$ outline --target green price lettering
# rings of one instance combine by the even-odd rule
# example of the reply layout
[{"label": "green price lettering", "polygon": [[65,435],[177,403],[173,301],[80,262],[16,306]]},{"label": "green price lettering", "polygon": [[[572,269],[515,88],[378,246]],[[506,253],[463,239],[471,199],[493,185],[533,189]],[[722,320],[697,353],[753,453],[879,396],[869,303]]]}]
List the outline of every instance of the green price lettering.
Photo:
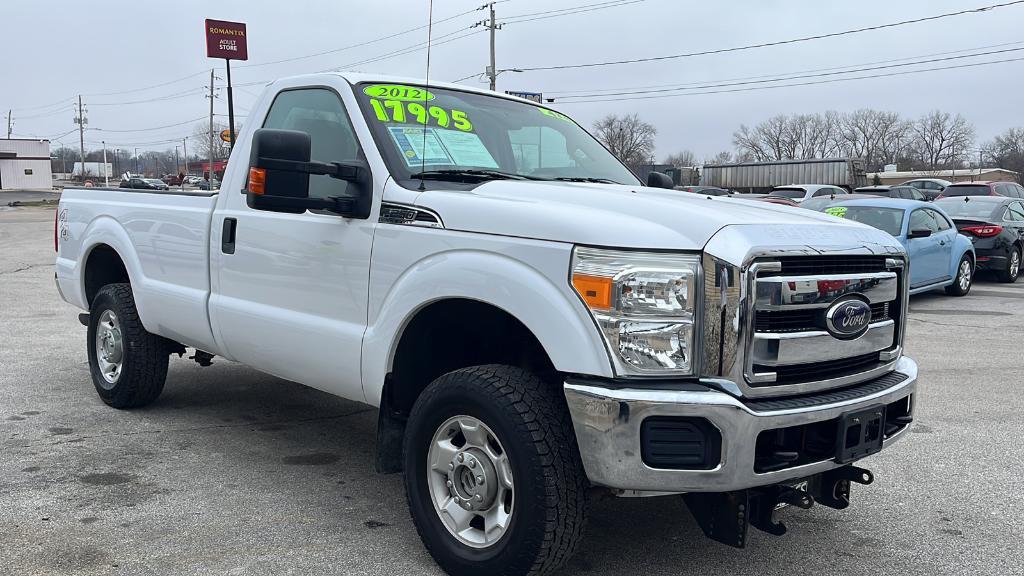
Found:
[{"label": "green price lettering", "polygon": [[573,122],[569,117],[565,115],[555,111],[544,108],[538,108],[541,113],[547,116],[568,122]]},{"label": "green price lettering", "polygon": [[437,106],[425,106],[419,102],[406,102],[398,100],[386,99],[382,101],[371,97],[370,104],[378,121],[404,123],[408,121],[424,125],[433,123],[439,127],[446,128],[450,126],[462,131],[472,131],[473,126],[466,113],[460,110],[450,110]]},{"label": "green price lettering", "polygon": [[825,212],[830,215],[841,218],[845,218],[848,208],[839,206],[841,207],[832,207],[826,208]]}]

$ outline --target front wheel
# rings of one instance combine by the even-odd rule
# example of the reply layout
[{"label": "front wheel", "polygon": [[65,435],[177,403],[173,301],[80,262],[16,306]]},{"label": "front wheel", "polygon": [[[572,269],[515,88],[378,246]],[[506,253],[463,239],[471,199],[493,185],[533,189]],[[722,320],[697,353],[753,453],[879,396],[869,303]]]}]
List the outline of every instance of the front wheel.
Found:
[{"label": "front wheel", "polygon": [[451,575],[487,574],[494,576],[546,575],[564,564],[574,552],[581,536],[587,508],[587,485],[566,403],[556,390],[531,373],[511,366],[489,365],[458,370],[442,376],[429,385],[416,402],[407,424],[404,445],[405,484],[411,515],[425,546],[440,566]]},{"label": "front wheel", "polygon": [[1020,270],[1021,258],[1021,249],[1015,247],[1012,250],[1007,260],[1006,268],[998,272],[998,278],[1001,282],[1010,283],[1014,283],[1018,278]]},{"label": "front wheel", "polygon": [[952,285],[945,288],[947,294],[954,296],[964,296],[968,294],[971,288],[974,270],[971,260],[967,255],[963,255],[959,263],[957,270],[957,274]]}]

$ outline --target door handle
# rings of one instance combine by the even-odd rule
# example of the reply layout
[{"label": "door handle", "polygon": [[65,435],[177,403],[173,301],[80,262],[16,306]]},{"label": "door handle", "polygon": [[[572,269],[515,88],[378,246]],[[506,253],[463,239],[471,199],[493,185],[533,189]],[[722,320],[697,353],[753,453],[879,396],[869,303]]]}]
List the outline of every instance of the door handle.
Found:
[{"label": "door handle", "polygon": [[235,244],[237,221],[235,218],[225,218],[223,222],[222,233],[222,252],[226,254],[231,254],[235,253]]}]

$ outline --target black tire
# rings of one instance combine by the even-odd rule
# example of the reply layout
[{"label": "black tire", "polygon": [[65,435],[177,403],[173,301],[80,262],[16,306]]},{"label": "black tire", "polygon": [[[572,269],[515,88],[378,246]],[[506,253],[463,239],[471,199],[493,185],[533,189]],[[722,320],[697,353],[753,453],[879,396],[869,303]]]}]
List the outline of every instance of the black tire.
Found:
[{"label": "black tire", "polygon": [[[411,514],[422,541],[440,567],[453,576],[473,575],[504,576],[545,575],[561,567],[575,552],[583,531],[587,510],[587,483],[568,410],[560,391],[526,370],[504,365],[486,365],[458,370],[441,376],[428,386],[417,401],[407,423],[403,453],[407,499]],[[449,418],[462,415],[475,417],[492,430],[508,456],[515,484],[511,521],[502,537],[486,548],[473,548],[456,539],[441,520],[428,491],[428,450],[436,432]]]},{"label": "black tire", "polygon": [[[954,278],[953,284],[945,287],[945,290],[948,295],[960,297],[968,294],[973,284],[974,266],[972,259],[966,254],[958,261],[957,274]],[[966,281],[962,278],[966,274]],[[968,268],[964,269],[965,262]]]},{"label": "black tire", "polygon": [[[1006,283],[1012,283],[1016,282],[1019,276],[1022,256],[1020,247],[1014,247],[1007,258],[1007,264],[1005,269],[997,271],[998,281]],[[1016,257],[1016,267],[1014,266],[1013,261]]]},{"label": "black tire", "polygon": [[[161,394],[166,378],[170,350],[165,339],[146,331],[139,318],[130,285],[126,283],[108,284],[99,290],[91,305],[87,337],[87,346],[90,370],[95,389],[103,401],[114,408],[123,409],[140,407],[151,403]],[[120,372],[113,383],[107,380],[101,372],[97,347],[97,332],[101,316],[109,309],[116,317],[122,344],[122,356]]]}]

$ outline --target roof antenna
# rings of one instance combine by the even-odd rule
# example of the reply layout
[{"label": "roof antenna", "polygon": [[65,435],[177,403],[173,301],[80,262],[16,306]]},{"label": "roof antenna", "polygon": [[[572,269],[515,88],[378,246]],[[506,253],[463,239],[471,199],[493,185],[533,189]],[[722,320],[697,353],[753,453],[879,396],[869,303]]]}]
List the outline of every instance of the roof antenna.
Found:
[{"label": "roof antenna", "polygon": [[[428,107],[430,59],[432,34],[432,0],[429,0],[428,17],[428,33],[425,80],[425,87],[423,97],[423,106],[425,110]],[[418,190],[422,192],[426,190],[424,183],[423,174],[425,170],[427,132],[427,120],[430,116],[425,114],[423,124],[421,128],[422,132],[421,167]]]}]

